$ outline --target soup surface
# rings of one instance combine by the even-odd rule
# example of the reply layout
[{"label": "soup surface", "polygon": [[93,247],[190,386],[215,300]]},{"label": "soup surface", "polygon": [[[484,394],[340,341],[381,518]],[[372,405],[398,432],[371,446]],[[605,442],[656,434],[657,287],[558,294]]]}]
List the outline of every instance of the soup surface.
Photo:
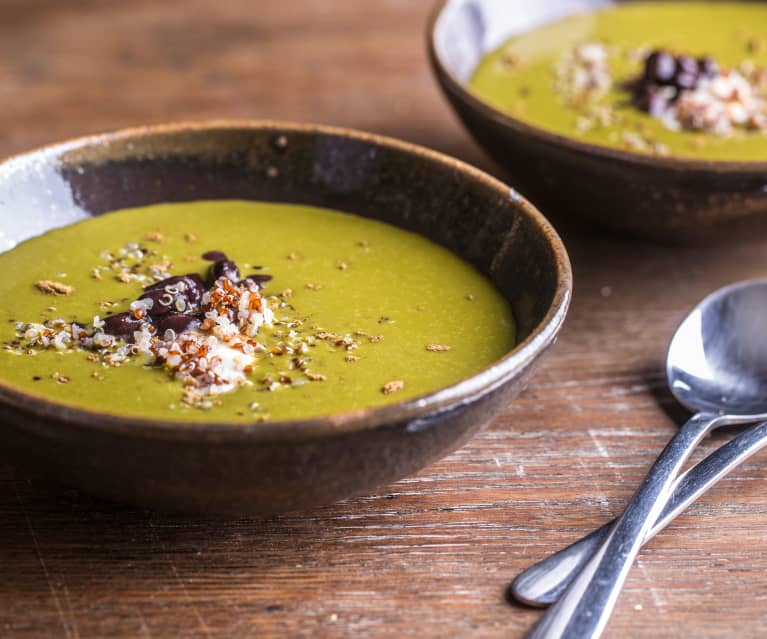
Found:
[{"label": "soup surface", "polygon": [[[214,201],[159,205],[110,213],[28,240],[0,256],[0,272],[12,275],[0,281],[0,296],[8,302],[0,306],[0,381],[60,403],[109,411],[123,415],[203,421],[287,419],[328,414],[395,402],[459,382],[503,356],[515,344],[515,328],[508,305],[494,286],[473,267],[445,249],[416,234],[358,216],[306,206],[238,201]],[[191,301],[191,289],[204,281],[205,294]],[[233,262],[242,273],[230,277]]]},{"label": "soup surface", "polygon": [[767,2],[687,2],[671,1],[628,3],[555,21],[512,39],[486,57],[477,68],[469,84],[474,91],[495,106],[537,127],[595,144],[653,154],[727,160],[766,160],[767,152]]}]

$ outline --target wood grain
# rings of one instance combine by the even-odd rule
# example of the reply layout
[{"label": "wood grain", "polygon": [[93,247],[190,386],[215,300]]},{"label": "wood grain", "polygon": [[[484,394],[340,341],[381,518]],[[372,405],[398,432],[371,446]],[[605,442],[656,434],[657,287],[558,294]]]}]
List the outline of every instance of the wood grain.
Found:
[{"label": "wood grain", "polygon": [[[516,572],[617,514],[652,460],[685,417],[664,389],[663,362],[667,340],[686,310],[709,291],[733,280],[764,275],[767,242],[705,250],[660,247],[605,236],[561,211],[554,217],[570,250],[576,278],[574,305],[562,338],[525,393],[491,427],[459,451],[413,477],[333,507],[265,522],[245,520],[220,522],[167,517],[102,502],[48,485],[5,462],[0,465],[0,637],[155,637],[520,637],[539,614],[504,602],[504,588]],[[370,129],[432,146],[497,172],[459,126],[438,93],[425,60],[422,30],[429,3],[395,0],[377,2],[204,0],[105,2],[98,0],[0,0],[0,153],[7,154],[78,134],[149,122],[224,117],[307,120]],[[767,632],[767,458],[762,455],[710,493],[642,552],[607,631],[607,637],[763,637]]]}]

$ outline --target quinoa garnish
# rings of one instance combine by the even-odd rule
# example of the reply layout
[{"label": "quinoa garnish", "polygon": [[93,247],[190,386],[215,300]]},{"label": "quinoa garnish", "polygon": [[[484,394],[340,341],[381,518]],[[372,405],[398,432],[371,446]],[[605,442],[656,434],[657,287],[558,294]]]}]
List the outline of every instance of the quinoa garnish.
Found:
[{"label": "quinoa garnish", "polygon": [[307,378],[311,381],[324,381],[327,379],[326,375],[307,372],[305,374]]},{"label": "quinoa garnish", "polygon": [[525,65],[524,61],[518,56],[511,51],[507,49],[503,54],[501,58],[501,63],[506,67],[510,69],[516,69],[523,68]]},{"label": "quinoa garnish", "polygon": [[66,296],[71,295],[75,292],[75,288],[60,282],[51,280],[40,280],[35,283],[35,287],[41,292],[45,294],[59,296]]},{"label": "quinoa garnish", "polygon": [[62,374],[57,371],[51,374],[51,378],[60,384],[68,384],[71,380],[69,377]]},{"label": "quinoa garnish", "polygon": [[432,343],[426,345],[426,350],[430,352],[446,352],[451,350],[451,346],[443,344]]},{"label": "quinoa garnish", "polygon": [[287,289],[283,289],[280,293],[280,296],[284,298],[292,297],[293,293],[293,290],[289,288],[285,288]]},{"label": "quinoa garnish", "polygon": [[396,380],[385,383],[381,390],[384,395],[390,395],[399,392],[404,389],[404,381],[400,380]]},{"label": "quinoa garnish", "polygon": [[344,359],[346,362],[353,363],[359,361],[361,358],[359,356],[353,355],[346,355]]},{"label": "quinoa garnish", "polygon": [[164,240],[164,234],[157,232],[152,232],[145,235],[145,240],[157,243],[162,243]]},{"label": "quinoa garnish", "polygon": [[189,243],[194,243],[198,241],[198,238],[194,233],[190,232],[186,232],[184,236],[185,241]]},{"label": "quinoa garnish", "polygon": [[474,294],[470,293],[468,293],[467,295],[466,293],[465,299],[468,301],[473,301],[476,299]]},{"label": "quinoa garnish", "polygon": [[166,259],[151,265],[150,267],[150,271],[159,273],[163,274],[167,274],[170,270],[172,266],[172,263]]},{"label": "quinoa garnish", "polygon": [[343,271],[348,269],[349,265],[347,262],[343,261],[338,261],[336,265],[338,269]]}]

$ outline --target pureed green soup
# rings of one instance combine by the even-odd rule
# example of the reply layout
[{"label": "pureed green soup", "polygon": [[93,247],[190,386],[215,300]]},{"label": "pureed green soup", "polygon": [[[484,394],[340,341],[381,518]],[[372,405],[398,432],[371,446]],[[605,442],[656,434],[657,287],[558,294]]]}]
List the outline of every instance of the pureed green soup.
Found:
[{"label": "pureed green soup", "polygon": [[515,343],[514,322],[504,298],[477,270],[447,250],[418,235],[359,216],[305,206],[237,201],[215,201],[151,206],[104,215],[28,240],[0,257],[0,272],[13,275],[0,281],[0,341],[0,381],[65,404],[114,412],[122,415],[202,421],[248,421],[316,416],[390,403],[436,390],[472,375],[504,355]]},{"label": "pureed green soup", "polygon": [[727,160],[766,160],[767,152],[767,2],[634,2],[558,20],[512,39],[483,59],[470,82],[474,91],[500,109],[543,129],[596,144],[652,154]]}]

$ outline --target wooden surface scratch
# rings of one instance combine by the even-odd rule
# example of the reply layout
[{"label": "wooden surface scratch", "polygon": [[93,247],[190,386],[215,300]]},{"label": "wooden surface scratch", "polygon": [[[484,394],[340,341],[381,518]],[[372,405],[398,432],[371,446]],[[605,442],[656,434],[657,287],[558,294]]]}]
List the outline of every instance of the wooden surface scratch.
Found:
[{"label": "wooden surface scratch", "polygon": [[[243,638],[251,637],[472,638],[521,637],[540,614],[505,602],[506,584],[523,568],[617,515],[663,445],[687,416],[666,391],[662,364],[668,340],[684,313],[709,291],[735,280],[764,275],[767,243],[701,249],[657,246],[607,236],[563,211],[547,211],[562,233],[571,255],[576,282],[572,309],[563,334],[523,396],[466,446],[415,476],[334,506],[262,522],[250,520],[214,521],[172,517],[101,502],[77,491],[49,485],[3,458],[0,464],[0,638],[158,637]],[[462,158],[503,177],[470,140],[437,92],[426,63],[422,30],[430,3],[393,0],[378,3],[220,0],[105,2],[94,0],[6,0],[0,6],[0,153],[10,153],[85,133],[150,122],[229,117],[304,120],[364,128],[422,143]],[[761,454],[713,490],[645,548],[631,575],[605,636],[620,638],[755,638],[767,635],[767,456]],[[728,436],[719,432],[704,444],[696,459]]]}]

